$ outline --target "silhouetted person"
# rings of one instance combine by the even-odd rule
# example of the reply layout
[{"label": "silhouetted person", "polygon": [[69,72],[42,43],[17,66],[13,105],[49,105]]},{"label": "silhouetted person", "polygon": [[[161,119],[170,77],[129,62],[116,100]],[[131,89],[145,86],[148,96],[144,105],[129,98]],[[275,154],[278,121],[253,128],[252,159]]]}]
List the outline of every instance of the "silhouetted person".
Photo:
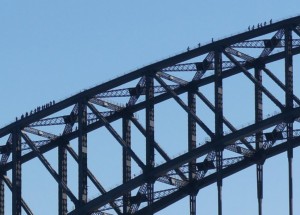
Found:
[{"label": "silhouetted person", "polygon": [[264,23],[264,26],[266,26],[266,20]]},{"label": "silhouetted person", "polygon": [[191,48],[187,47],[187,51],[190,51],[190,49]]},{"label": "silhouetted person", "polygon": [[201,45],[202,44],[198,43],[198,47],[201,47]]},{"label": "silhouetted person", "polygon": [[270,24],[272,24],[272,19],[270,19]]},{"label": "silhouetted person", "polygon": [[255,28],[254,24],[252,27],[252,30],[256,29]]},{"label": "silhouetted person", "polygon": [[248,31],[250,31],[250,26],[248,26]]},{"label": "silhouetted person", "polygon": [[16,117],[16,122],[18,119],[18,117]]},{"label": "silhouetted person", "polygon": [[212,37],[212,42],[214,42],[213,38]]}]

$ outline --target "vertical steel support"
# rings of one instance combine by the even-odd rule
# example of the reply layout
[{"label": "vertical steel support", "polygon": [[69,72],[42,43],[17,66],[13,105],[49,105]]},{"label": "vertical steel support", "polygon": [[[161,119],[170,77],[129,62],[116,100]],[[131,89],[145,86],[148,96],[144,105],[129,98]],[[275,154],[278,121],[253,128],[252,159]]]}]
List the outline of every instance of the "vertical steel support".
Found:
[{"label": "vertical steel support", "polygon": [[[256,167],[257,181],[257,188],[258,208],[258,215],[262,215],[262,209],[263,189],[263,164],[264,160],[260,160],[262,161],[258,163]],[[255,87],[255,122],[257,123],[263,120],[263,108],[262,91],[260,87],[256,84]],[[256,150],[258,151],[262,149],[263,141],[263,133],[264,132],[260,131],[256,133]],[[255,68],[255,77],[258,83],[262,84],[262,72],[261,68],[257,67],[259,68]]]},{"label": "vertical steel support", "polygon": [[79,172],[78,189],[79,196],[78,198],[79,202],[79,206],[80,206],[84,205],[87,201],[87,130],[86,132],[87,124],[87,106],[84,100],[78,103],[78,129],[79,133],[78,140],[78,161],[79,165],[78,174]]},{"label": "vertical steel support", "polygon": [[[196,122],[191,114],[189,112],[188,117],[188,150],[190,151],[196,148]],[[196,97],[195,92],[189,90],[188,95],[188,104],[189,108],[192,113],[196,114]],[[194,192],[190,194],[190,215],[196,215],[196,199],[197,191],[194,191]],[[192,183],[195,179],[196,168],[195,163],[196,163],[196,159],[192,160],[189,164],[189,179]]]},{"label": "vertical steel support", "polygon": [[[62,182],[67,185],[67,150],[65,146],[65,145],[59,145],[58,150],[58,171],[59,177]],[[64,189],[60,186],[58,186],[58,190],[59,210],[58,214],[61,215],[66,215],[67,213],[67,195]]]},{"label": "vertical steel support", "polygon": [[[216,50],[215,55],[215,137],[217,140],[223,137],[223,95],[222,72],[222,52]],[[222,186],[223,182],[222,178],[223,158],[223,150],[224,148],[221,142],[218,142],[218,147],[216,151],[217,176],[218,198],[218,215],[222,215]]]},{"label": "vertical steel support", "polygon": [[12,136],[12,143],[13,141],[12,148],[12,159],[13,163],[12,174],[12,215],[21,215],[21,186],[22,182],[21,173],[21,135],[19,130],[14,130]]},{"label": "vertical steel support", "polygon": [[[293,74],[292,41],[292,32],[291,28],[286,28],[285,31],[285,82],[286,90],[285,94],[286,100],[286,111],[290,111],[293,107]],[[289,214],[292,215],[293,213],[293,188],[292,171],[293,149],[292,145],[291,145],[290,141],[288,141],[289,147],[287,154],[288,154],[288,159],[289,181]],[[293,121],[288,121],[287,124],[287,139],[290,140],[293,138]]]},{"label": "vertical steel support", "polygon": [[[152,75],[148,75],[147,77],[146,75],[146,103],[147,101],[146,110],[146,171],[150,172],[153,168],[155,163],[154,154],[154,99],[153,101],[154,95],[154,78]],[[149,181],[147,185],[148,203],[149,206],[153,203],[154,195],[154,185],[153,181]],[[149,214],[153,214],[150,210]]]},{"label": "vertical steel support", "polygon": [[[127,150],[123,148],[123,183],[125,183],[131,180],[131,157]],[[125,117],[124,116],[122,125],[123,129],[123,139],[129,148],[130,146],[131,148],[131,123],[129,119],[129,117]],[[131,192],[127,193],[123,196],[123,213],[124,215],[128,214],[128,213],[130,209],[130,202]]]},{"label": "vertical steel support", "polygon": [[[0,215],[4,215],[5,207],[5,189],[4,180],[0,179]],[[6,175],[6,173],[0,173],[1,174]]]}]

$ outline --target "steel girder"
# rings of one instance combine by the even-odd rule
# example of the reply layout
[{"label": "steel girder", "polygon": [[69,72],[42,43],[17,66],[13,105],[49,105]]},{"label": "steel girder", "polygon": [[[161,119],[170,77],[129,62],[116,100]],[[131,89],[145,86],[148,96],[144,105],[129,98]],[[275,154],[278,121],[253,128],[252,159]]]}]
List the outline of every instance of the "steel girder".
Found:
[{"label": "steel girder", "polygon": [[[286,25],[293,26],[298,26],[300,17],[296,17],[289,19],[285,20],[251,31],[242,33],[228,38],[222,39],[213,43],[203,46],[175,56],[150,65],[142,68],[110,81],[90,89],[84,91],[58,103],[48,108],[43,111],[39,111],[34,114],[0,129],[0,138],[10,133],[12,127],[17,125],[20,127],[25,127],[25,126],[65,108],[77,103],[82,98],[90,98],[98,94],[117,87],[121,85],[129,82],[150,73],[149,71],[158,71],[162,69],[188,60],[204,54],[211,51],[216,47],[228,47],[234,44],[257,37],[268,34],[275,31],[279,29],[284,29]],[[263,62],[268,63],[267,60]]]},{"label": "steel girder", "polygon": [[[258,208],[258,215],[262,215],[262,210],[263,190],[263,165],[264,161],[262,161],[256,165],[257,183],[257,188]],[[255,86],[255,123],[259,122],[263,120],[263,94],[261,89],[257,86]],[[263,146],[263,132],[259,130],[256,134],[256,150],[258,151],[262,150]],[[262,83],[262,71],[259,67],[255,69],[255,77],[259,84],[260,86]]]},{"label": "steel girder", "polygon": [[13,131],[12,136],[12,158],[13,162],[12,177],[12,214],[15,215],[21,215],[21,192],[22,180],[21,173],[22,175],[21,167],[22,167],[20,159],[21,155],[21,137],[20,130],[17,129]]},{"label": "steel girder", "polygon": [[[116,199],[124,193],[134,189],[147,182],[148,178],[157,178],[160,176],[177,167],[179,167],[197,158],[217,149],[218,141],[213,141],[208,144],[203,145],[190,152],[184,154],[173,159],[172,160],[154,168],[150,174],[143,174],[133,179],[129,182],[121,185],[110,191],[105,194],[107,195],[100,196],[94,199],[89,202],[83,207],[79,209],[73,211],[68,214],[72,215],[75,214],[79,214],[86,211],[92,211],[108,203],[112,199]],[[255,133],[259,131],[278,124],[286,119],[294,119],[300,117],[300,108],[296,108],[291,111],[276,115],[272,117],[266,119],[260,122],[241,129],[233,133],[227,134],[223,138],[219,140],[225,146],[232,144],[233,142],[249,135]],[[247,167],[254,164],[250,159],[248,162]],[[224,178],[226,175],[223,171],[222,177]],[[257,161],[261,159],[258,155]],[[281,146],[281,147],[285,148],[287,146]]]},{"label": "steel girder", "polygon": [[221,77],[222,71],[222,50],[218,50],[216,51],[215,52],[215,80],[214,84],[215,104],[215,138],[217,142],[218,140],[218,145],[216,149],[216,162],[217,174],[218,180],[217,178],[218,196],[218,215],[222,215],[222,192],[223,180],[222,176],[223,170],[223,151],[225,147],[223,145],[221,141],[219,141],[224,136],[223,121],[223,81]]},{"label": "steel girder", "polygon": [[[196,122],[191,114],[188,114],[188,150],[190,151],[194,150],[197,146],[196,145],[196,134],[197,136],[196,127]],[[191,113],[196,114],[196,96],[195,92],[192,90],[188,92],[188,106],[191,112]],[[196,178],[196,159],[195,159],[190,162],[189,163],[189,169],[188,171],[189,173],[188,178],[189,176],[189,181],[194,181]],[[197,193],[196,191],[190,195],[190,215],[196,215],[196,199]]]},{"label": "steel girder", "polygon": [[[210,175],[202,180],[188,185],[183,188],[178,190],[156,202],[152,206],[152,211],[158,212],[160,210],[172,204],[188,195],[188,194],[194,190],[199,190],[212,184],[217,181],[217,173],[215,173]],[[223,170],[223,179],[230,176],[259,162],[260,162],[260,156],[252,158],[243,160]],[[282,144],[270,149],[270,150],[266,151],[264,155],[266,159],[270,158],[284,152],[288,151],[288,143]],[[300,146],[300,138],[298,137],[290,141],[294,148]],[[142,215],[146,214],[150,208],[146,207],[134,214],[138,215]]]},{"label": "steel girder", "polygon": [[[292,214],[292,166],[293,148],[298,145],[293,126],[294,120],[300,117],[299,108],[294,108],[294,102],[299,105],[300,101],[293,93],[293,55],[300,54],[300,40],[291,38],[292,32],[299,36],[300,17],[296,17],[217,41],[145,67],[123,76],[80,93],[26,117],[0,129],[0,138],[9,135],[6,145],[0,146],[2,181],[12,188],[14,209],[13,214],[20,214],[21,206],[28,214],[32,213],[21,197],[21,165],[37,156],[57,182],[60,188],[59,194],[60,202],[59,214],[66,214],[66,207],[67,196],[72,200],[76,208],[68,214],[89,214],[108,204],[119,214],[152,214],[181,198],[190,194],[191,204],[191,214],[196,214],[195,195],[201,187],[217,182],[219,192],[219,214],[222,214],[221,193],[222,179],[253,164],[257,164],[258,200],[262,201],[262,161],[284,151],[288,151],[289,165],[290,214]],[[105,189],[87,168],[87,133],[99,128],[104,126],[123,147],[124,184],[109,191]],[[154,139],[154,105],[173,98],[189,115],[189,152],[172,160]],[[222,80],[239,73],[245,74],[256,87],[256,123],[238,130],[223,116],[222,97]],[[130,120],[146,138],[146,164],[140,159],[130,146]],[[67,150],[79,165],[78,199],[67,187],[67,165],[66,160]],[[196,115],[194,99],[196,94],[215,114],[215,133]],[[284,105],[263,85],[261,78],[262,70],[286,93]],[[283,112],[267,119],[262,119],[262,92]],[[266,68],[266,64],[276,61],[285,58],[285,85]],[[59,146],[59,173],[55,171],[42,154]],[[263,130],[274,127],[273,134],[286,133],[287,143],[275,146],[276,138],[269,142],[265,140]],[[208,135],[211,139],[207,144],[195,147],[195,124],[198,124]],[[211,83],[215,84],[215,106],[210,102],[198,89]],[[90,201],[87,200],[87,178],[90,178],[102,195]],[[62,135],[41,130],[41,125],[50,127],[54,125],[65,125]],[[143,171],[142,175],[131,179],[131,157]],[[145,128],[132,116],[140,110],[146,110],[146,119]],[[169,73],[172,72],[192,72],[196,72],[192,80],[185,80]],[[245,53],[240,48],[263,48],[261,53],[257,58]],[[153,186],[157,180],[175,187],[167,190],[155,191]],[[122,136],[121,137],[111,125],[113,121],[124,119]],[[155,166],[154,150],[158,151],[166,161],[163,165]],[[121,104],[110,102],[104,98],[129,97],[128,102]],[[223,150],[230,150],[242,155],[238,158],[223,158]],[[78,156],[69,145],[70,141],[77,138],[79,143]],[[187,106],[179,96],[187,92],[191,93]],[[59,112],[69,107],[74,107],[69,115],[60,116]],[[5,173],[12,170],[13,175],[12,185],[6,180]],[[259,40],[251,39],[273,33],[272,39]],[[125,84],[135,80],[139,81],[134,87],[120,88]],[[204,60],[189,63],[185,62],[206,54]],[[1,184],[0,211],[4,208],[2,185]],[[132,210],[133,200],[140,195],[138,204]],[[40,138],[37,142],[30,139],[29,133]],[[139,187],[138,196],[132,196],[131,191]],[[224,134],[223,124],[232,131],[228,134]],[[148,202],[148,206],[138,209],[143,201]],[[216,169],[215,173],[208,175],[209,168]],[[257,71],[254,76],[248,71],[253,68]],[[206,156],[203,162],[197,163],[197,159]],[[210,75],[207,70],[214,70],[216,74]],[[272,53],[274,49],[280,49],[279,53]],[[256,147],[251,145],[253,136]],[[12,161],[7,162],[11,153]],[[28,153],[20,153],[26,148]],[[72,129],[76,124],[79,128]],[[229,59],[222,61],[222,57]]]},{"label": "steel girder", "polygon": [[[285,88],[286,86],[285,95],[285,105],[286,111],[292,110],[294,106],[293,97],[293,65],[292,44],[292,29],[289,25],[284,29],[285,37]],[[289,147],[287,151],[288,157],[288,166],[289,174],[288,172],[289,186],[289,215],[293,215],[293,179],[292,170],[293,152],[293,148],[290,142],[293,138],[293,120],[287,120],[289,119],[286,120],[287,126],[287,133],[288,145]]]}]

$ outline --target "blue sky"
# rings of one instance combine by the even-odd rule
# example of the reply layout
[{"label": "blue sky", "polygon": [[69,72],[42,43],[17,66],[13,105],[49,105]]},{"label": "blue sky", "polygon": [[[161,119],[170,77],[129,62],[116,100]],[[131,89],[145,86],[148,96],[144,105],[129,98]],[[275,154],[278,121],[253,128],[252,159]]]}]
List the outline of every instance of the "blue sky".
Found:
[{"label": "blue sky", "polygon": [[[148,64],[186,50],[187,46],[192,47],[209,41],[213,38],[221,38],[247,30],[249,25],[255,25],[271,19],[275,21],[289,17],[299,15],[299,1],[293,0],[286,2],[275,0],[260,1],[256,0],[250,1],[169,1],[110,1],[5,1],[0,2],[0,71],[1,76],[0,83],[1,100],[0,127],[14,121],[15,117],[53,100],[59,101],[82,90],[101,83],[134,70]],[[254,169],[239,174],[228,181],[228,188],[224,184],[224,207],[227,214],[243,214],[248,215],[256,213],[255,174]],[[287,214],[287,198],[275,197],[282,191],[275,190],[272,198],[270,182],[265,185],[266,193],[266,214]],[[216,214],[216,187],[212,186],[199,195],[198,214]],[[179,211],[182,205],[189,206],[186,199],[175,206],[158,214],[188,214],[187,210]],[[42,209],[36,205],[32,207],[37,214],[49,215],[55,213],[45,201]],[[280,180],[280,172],[275,172],[279,175],[266,175],[265,180],[273,181]],[[285,156],[276,159],[280,162],[286,162]],[[242,190],[249,191],[248,194],[238,196]],[[286,201],[283,206],[275,207],[281,201]],[[251,198],[251,203],[246,203],[246,198]],[[270,164],[267,173],[273,169]],[[49,207],[49,213],[45,212],[47,207]],[[232,209],[237,213],[229,213]],[[48,174],[44,171],[38,174]],[[245,202],[240,202],[244,197]],[[35,199],[28,194],[29,198]],[[295,197],[295,201],[300,197]]]}]

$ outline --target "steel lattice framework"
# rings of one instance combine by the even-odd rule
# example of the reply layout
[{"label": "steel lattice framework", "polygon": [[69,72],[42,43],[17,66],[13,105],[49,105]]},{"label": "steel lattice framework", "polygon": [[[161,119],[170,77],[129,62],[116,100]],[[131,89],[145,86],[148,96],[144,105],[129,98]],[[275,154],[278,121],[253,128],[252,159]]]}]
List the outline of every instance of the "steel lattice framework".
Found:
[{"label": "steel lattice framework", "polygon": [[[300,145],[300,131],[297,127],[300,120],[300,99],[294,94],[293,77],[293,57],[300,53],[300,16],[268,24],[252,30],[204,45],[142,68],[77,94],[59,102],[35,110],[15,122],[0,129],[1,146],[0,215],[4,215],[5,197],[5,187],[12,191],[12,215],[19,215],[23,211],[29,215],[34,214],[22,196],[22,165],[37,158],[58,184],[58,215],[93,214],[134,214],[138,215],[153,214],[186,197],[190,198],[190,215],[196,215],[196,198],[200,189],[216,182],[218,189],[218,214],[222,215],[222,191],[223,179],[256,164],[257,178],[258,214],[262,215],[263,181],[263,168],[265,160],[284,152],[288,154],[289,184],[289,214],[293,215],[293,188],[292,171],[293,149]],[[88,167],[88,133],[105,128],[121,146],[122,160],[122,184],[108,190]],[[175,157],[169,156],[156,138],[155,110],[160,109],[159,105],[171,100],[186,113],[186,120],[180,123],[187,126],[187,151]],[[253,87],[253,102],[254,122],[242,128],[237,128],[238,122],[233,122],[225,117],[224,100],[224,82],[238,75],[243,75]],[[68,186],[68,156],[78,164],[77,194]],[[132,129],[137,130],[144,138],[145,151],[143,157],[132,146]],[[205,123],[200,113],[199,101],[211,111],[213,118],[210,123]],[[57,149],[58,169],[54,168],[46,158],[44,153]],[[263,77],[267,76],[284,94],[283,99],[266,86]],[[91,201],[88,197],[88,182],[94,185],[100,194]],[[278,110],[275,114],[264,116],[267,112],[264,103],[266,99]],[[275,73],[270,68],[273,63],[283,61],[284,69]],[[199,130],[207,142],[198,144]],[[208,97],[203,90],[207,86],[212,86]],[[141,172],[133,177],[133,166]],[[121,130],[114,127],[114,122],[120,122]],[[75,151],[71,146],[75,140],[78,147]],[[158,154],[164,162],[157,164]],[[144,117],[138,118],[136,113],[143,113]],[[284,74],[283,82],[278,74]],[[68,204],[74,207],[68,212]]]}]

